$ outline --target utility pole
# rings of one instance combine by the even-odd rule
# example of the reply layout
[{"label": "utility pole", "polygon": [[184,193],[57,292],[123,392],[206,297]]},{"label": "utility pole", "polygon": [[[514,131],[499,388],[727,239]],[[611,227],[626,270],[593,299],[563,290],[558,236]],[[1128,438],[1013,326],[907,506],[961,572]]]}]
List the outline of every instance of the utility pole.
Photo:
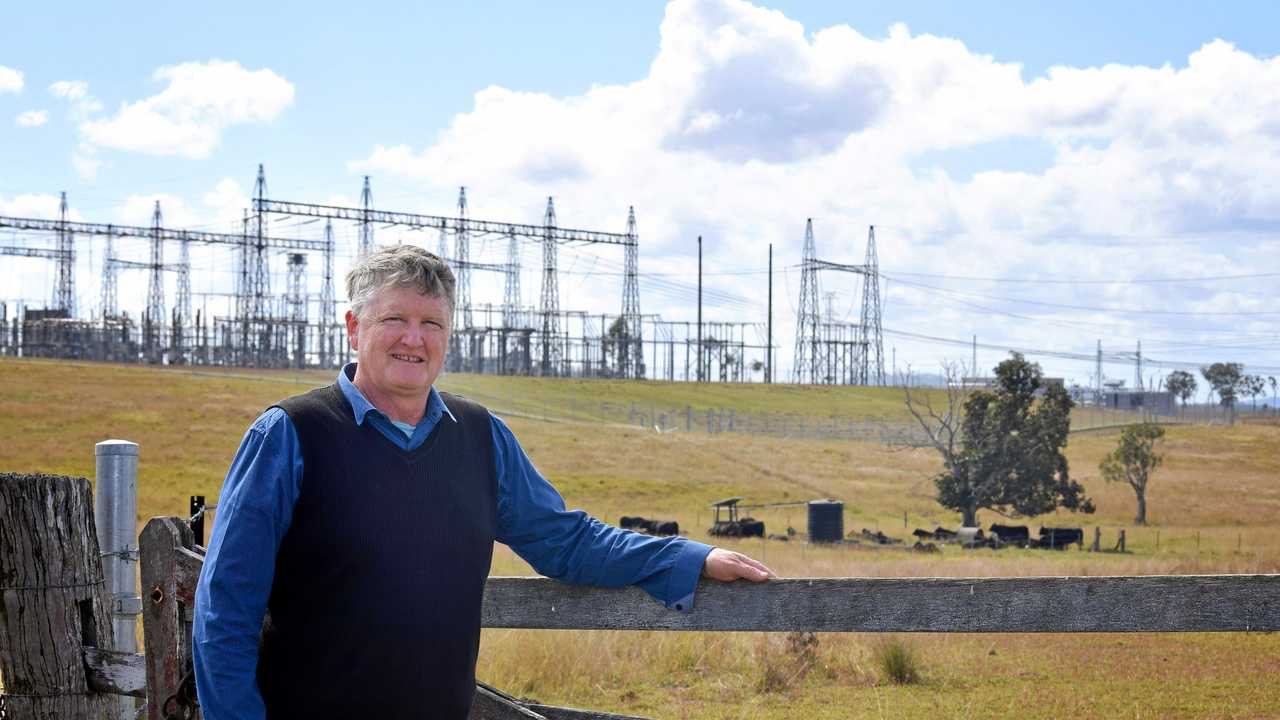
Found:
[{"label": "utility pole", "polygon": [[978,376],[977,355],[977,337],[975,333],[973,337],[972,356],[970,373],[974,376]]},{"label": "utility pole", "polygon": [[772,383],[773,355],[773,300],[772,296],[773,282],[773,246],[770,242],[768,252],[768,263],[767,334],[766,362],[765,367],[765,384]]},{"label": "utility pole", "polygon": [[696,349],[697,381],[702,382],[704,378],[703,367],[703,323],[702,316],[703,298],[702,275],[702,261],[703,257],[702,246],[702,238],[700,234],[697,239],[698,255],[697,313],[697,344]]},{"label": "utility pole", "polygon": [[1095,377],[1095,404],[1100,406],[1102,403],[1103,381],[1104,383],[1103,372],[1103,358],[1101,340],[1097,339]]},{"label": "utility pole", "polygon": [[1134,391],[1139,392],[1143,390],[1142,363],[1142,356],[1141,341],[1138,339],[1135,360],[1134,383]]}]

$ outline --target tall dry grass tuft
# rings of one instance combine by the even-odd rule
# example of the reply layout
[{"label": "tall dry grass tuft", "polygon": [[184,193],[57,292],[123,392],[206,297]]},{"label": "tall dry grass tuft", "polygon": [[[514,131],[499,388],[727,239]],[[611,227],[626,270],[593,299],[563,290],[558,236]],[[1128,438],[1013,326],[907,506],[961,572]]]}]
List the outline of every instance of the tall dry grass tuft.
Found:
[{"label": "tall dry grass tuft", "polygon": [[813,632],[794,632],[787,634],[785,641],[781,641],[775,636],[762,638],[756,645],[756,658],[759,674],[755,688],[762,693],[777,693],[789,691],[797,687],[818,663],[818,638]]},{"label": "tall dry grass tuft", "polygon": [[923,680],[922,663],[917,647],[896,635],[884,636],[872,645],[872,656],[875,666],[879,669],[882,679],[893,684],[902,685],[916,684]]}]

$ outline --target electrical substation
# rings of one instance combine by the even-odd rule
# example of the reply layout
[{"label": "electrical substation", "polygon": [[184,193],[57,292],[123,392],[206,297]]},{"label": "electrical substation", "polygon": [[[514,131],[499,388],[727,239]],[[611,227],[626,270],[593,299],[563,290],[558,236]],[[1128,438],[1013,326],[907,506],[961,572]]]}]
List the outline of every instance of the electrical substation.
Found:
[{"label": "electrical substation", "polygon": [[[295,368],[336,368],[351,359],[335,286],[336,226],[354,230],[355,244],[346,253],[360,257],[377,247],[375,234],[389,229],[438,234],[437,253],[446,259],[457,276],[457,303],[446,369],[453,372],[560,377],[602,377],[680,381],[744,382],[761,372],[767,381],[777,377],[771,303],[766,321],[703,320],[700,301],[696,321],[641,314],[638,230],[634,208],[629,208],[621,232],[560,227],[553,198],[548,198],[541,224],[483,220],[469,216],[466,189],[460,189],[455,216],[429,215],[375,208],[369,178],[365,176],[359,208],[274,199],[269,194],[264,168],[259,165],[251,201],[236,233],[167,228],[159,201],[147,226],[72,221],[64,192],[57,219],[0,217],[0,230],[10,237],[0,255],[48,260],[53,290],[44,308],[28,300],[0,301],[0,354],[155,364]],[[811,220],[806,228],[793,381],[805,383],[880,384],[886,383],[874,228],[870,231],[864,265],[843,265],[816,259]],[[575,308],[573,297],[562,298],[558,251],[564,245],[622,254],[621,284],[616,312]],[[817,304],[817,272],[852,272],[862,280],[862,309],[857,323],[820,319]],[[234,267],[234,292],[202,292],[202,308],[192,305],[192,246],[212,249],[218,267]],[[86,239],[102,239],[100,297],[91,309],[77,307],[76,260]],[[521,295],[522,249],[531,244],[540,248],[538,306],[525,305]],[[147,273],[146,307],[121,308],[119,275],[134,272]],[[471,244],[478,239],[506,243],[505,262],[474,262]],[[478,273],[497,275],[503,290],[501,299],[481,299],[472,289]],[[323,227],[321,237],[287,237],[275,231],[282,220]],[[147,261],[125,259],[117,246],[126,240],[148,244]],[[284,288],[272,289],[271,257],[285,258]],[[654,284],[671,283],[655,275]]]}]

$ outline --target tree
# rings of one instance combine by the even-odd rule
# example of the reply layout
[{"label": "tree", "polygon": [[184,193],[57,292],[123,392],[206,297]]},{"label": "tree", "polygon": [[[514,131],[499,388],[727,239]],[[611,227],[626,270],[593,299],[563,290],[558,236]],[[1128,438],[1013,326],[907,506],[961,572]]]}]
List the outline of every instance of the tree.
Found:
[{"label": "tree", "polygon": [[1165,435],[1164,429],[1153,423],[1146,422],[1125,427],[1116,448],[1099,464],[1103,477],[1109,482],[1125,482],[1135,490],[1138,508],[1135,524],[1146,525],[1146,493],[1151,473],[1162,463],[1163,457],[1155,452],[1155,446]]},{"label": "tree", "polygon": [[1034,516],[1050,512],[1059,507],[1092,514],[1094,507],[1081,485],[1070,479],[1067,460],[1062,452],[1070,425],[1070,411],[1074,403],[1060,384],[1043,385],[1041,368],[1016,352],[995,368],[995,388],[962,394],[955,383],[950,383],[946,410],[935,410],[928,399],[907,391],[907,408],[944,459],[944,471],[935,478],[939,504],[962,513],[963,526],[976,527],[978,509],[989,509],[1007,517]]},{"label": "tree", "polygon": [[1202,375],[1218,395],[1220,403],[1228,412],[1230,420],[1234,422],[1235,405],[1237,397],[1244,388],[1243,366],[1239,363],[1225,363],[1219,362],[1201,368]]},{"label": "tree", "polygon": [[1256,375],[1246,375],[1243,382],[1244,388],[1244,393],[1250,396],[1253,401],[1253,410],[1256,410],[1256,397],[1264,394],[1266,387],[1266,381],[1262,376]]},{"label": "tree", "polygon": [[1165,379],[1165,388],[1170,392],[1180,399],[1184,408],[1187,400],[1196,392],[1198,383],[1192,374],[1183,370],[1175,370]]},{"label": "tree", "polygon": [[629,350],[630,335],[624,318],[619,316],[608,326],[602,349],[602,374],[606,376],[623,376],[624,359]]}]

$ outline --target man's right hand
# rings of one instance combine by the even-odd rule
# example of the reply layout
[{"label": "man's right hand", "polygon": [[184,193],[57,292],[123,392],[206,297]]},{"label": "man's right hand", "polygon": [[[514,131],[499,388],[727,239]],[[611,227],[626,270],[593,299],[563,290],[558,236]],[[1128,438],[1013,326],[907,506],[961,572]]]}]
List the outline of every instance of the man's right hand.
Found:
[{"label": "man's right hand", "polygon": [[706,577],[725,582],[741,579],[757,582],[763,582],[777,576],[765,565],[743,554],[716,547],[712,549],[705,560],[702,574]]}]

